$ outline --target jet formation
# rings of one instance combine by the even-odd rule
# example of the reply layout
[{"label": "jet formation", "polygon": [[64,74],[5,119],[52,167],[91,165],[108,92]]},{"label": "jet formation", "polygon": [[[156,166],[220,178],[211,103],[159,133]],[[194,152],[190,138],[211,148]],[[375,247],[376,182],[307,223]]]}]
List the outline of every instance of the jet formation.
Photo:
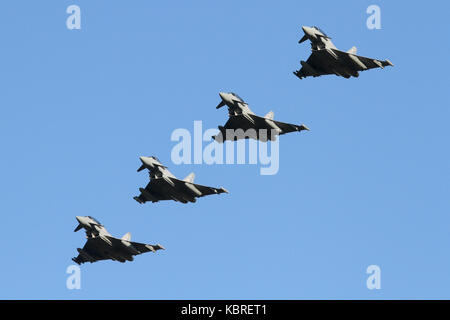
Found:
[{"label": "jet formation", "polygon": [[77,248],[79,255],[71,260],[80,265],[87,262],[93,263],[97,261],[110,259],[115,261],[124,262],[134,260],[133,256],[141,254],[149,251],[154,252],[165,249],[164,247],[159,244],[155,245],[132,242],[130,233],[125,234],[122,238],[116,238],[110,235],[104,226],[94,218],[90,216],[77,216],[76,218],[79,224],[74,231],[76,232],[82,229],[85,229],[87,241],[83,248]]},{"label": "jet formation", "polygon": [[[356,46],[345,52],[337,49],[332,42],[330,37],[318,27],[307,27],[302,27],[304,34],[299,43],[310,40],[312,52],[306,62],[301,60],[302,69],[293,72],[298,78],[315,77],[332,74],[346,78],[358,77],[360,71],[376,68],[381,68],[394,65],[388,60],[380,60],[358,56]],[[227,106],[229,119],[224,126],[218,126],[220,133],[212,138],[220,143],[230,140],[246,139],[250,138],[266,142],[270,140],[275,140],[277,136],[292,132],[299,132],[310,129],[306,126],[275,121],[272,110],[263,117],[255,115],[244,100],[233,92],[219,92],[221,100],[216,109]],[[146,157],[141,156],[140,160],[142,164],[137,171],[148,170],[150,180],[145,188],[139,188],[140,195],[133,198],[141,204],[151,201],[153,203],[165,200],[171,200],[182,203],[195,202],[197,198],[214,194],[228,193],[227,189],[200,185],[194,183],[195,176],[193,172],[182,180],[177,179],[155,156]],[[155,245],[132,242],[130,233],[125,234],[122,238],[116,238],[110,235],[103,225],[91,216],[77,216],[78,225],[74,231],[85,229],[87,241],[83,248],[77,248],[79,255],[71,260],[79,264],[109,259],[120,262],[133,261],[135,255],[165,249],[159,244]]]},{"label": "jet formation", "polygon": [[307,61],[301,61],[302,68],[293,73],[300,79],[308,77],[318,77],[324,75],[334,74],[346,78],[355,77],[359,77],[359,72],[375,68],[383,68],[387,66],[394,66],[388,59],[383,61],[375,59],[363,57],[357,55],[357,48],[353,47],[346,52],[338,50],[332,42],[330,37],[318,27],[310,27],[302,26],[304,36],[300,39],[299,43],[309,40],[311,43],[311,48],[312,52]]},{"label": "jet formation", "polygon": [[310,130],[304,125],[289,124],[273,120],[274,114],[272,110],[263,117],[258,116],[253,113],[248,106],[248,104],[238,95],[232,92],[228,93],[220,92],[219,95],[221,100],[216,109],[226,106],[228,107],[229,118],[224,126],[218,126],[220,133],[212,138],[219,142],[223,142],[226,140],[235,140],[251,138],[265,142],[269,140],[275,140],[276,136],[291,132],[299,132],[303,130]]}]

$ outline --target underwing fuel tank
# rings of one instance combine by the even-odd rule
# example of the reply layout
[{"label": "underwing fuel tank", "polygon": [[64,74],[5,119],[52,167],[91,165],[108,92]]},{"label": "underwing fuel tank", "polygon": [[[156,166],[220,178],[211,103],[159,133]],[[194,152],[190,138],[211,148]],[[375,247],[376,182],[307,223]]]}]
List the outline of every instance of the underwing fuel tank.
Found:
[{"label": "underwing fuel tank", "polygon": [[325,49],[328,54],[334,59],[337,61],[338,59],[339,61],[339,58],[335,52],[333,50],[329,49]]},{"label": "underwing fuel tank", "polygon": [[274,123],[275,122],[269,119],[264,119],[265,122],[274,130],[279,134],[283,131]]},{"label": "underwing fuel tank", "polygon": [[169,178],[171,177],[163,176],[162,177],[167,183],[173,187],[175,187],[175,186],[174,182]]},{"label": "underwing fuel tank", "polygon": [[99,238],[105,242],[107,244],[112,247],[113,246],[111,240],[107,238],[107,237],[103,235],[99,235]]},{"label": "underwing fuel tank", "polygon": [[367,66],[365,66],[363,62],[360,61],[357,56],[350,54],[348,55],[350,59],[354,62],[356,66],[358,66],[363,70],[367,70]]},{"label": "underwing fuel tank", "polygon": [[136,255],[140,253],[130,242],[123,240],[121,240],[121,242],[124,246],[131,254]]},{"label": "underwing fuel tank", "polygon": [[186,187],[199,197],[203,195],[202,194],[193,184],[186,182],[185,183]]}]

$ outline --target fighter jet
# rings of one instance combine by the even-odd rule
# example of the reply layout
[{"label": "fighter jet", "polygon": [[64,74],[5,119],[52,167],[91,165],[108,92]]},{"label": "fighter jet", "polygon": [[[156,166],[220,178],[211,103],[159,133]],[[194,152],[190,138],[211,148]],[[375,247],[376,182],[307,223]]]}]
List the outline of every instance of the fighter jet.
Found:
[{"label": "fighter jet", "polygon": [[137,170],[138,172],[145,169],[149,170],[150,181],[145,188],[138,188],[141,193],[139,196],[133,197],[136,201],[142,204],[148,201],[157,202],[163,200],[172,200],[184,203],[190,202],[195,203],[197,197],[202,197],[208,195],[214,194],[229,193],[225,188],[217,188],[194,184],[195,173],[189,174],[185,179],[181,180],[177,179],[155,156],[147,157],[141,156],[140,159],[142,163],[141,167]]},{"label": "fighter jet", "polygon": [[84,249],[77,248],[79,255],[71,260],[80,265],[86,262],[92,263],[97,261],[110,259],[124,263],[126,261],[134,261],[133,256],[141,254],[150,251],[154,252],[165,248],[159,244],[156,245],[144,244],[131,241],[131,234],[129,233],[125,234],[122,238],[118,239],[110,235],[103,225],[94,218],[90,216],[77,216],[76,218],[79,224],[74,231],[76,232],[83,228],[85,229],[86,233],[87,241],[83,248]]},{"label": "fighter jet", "polygon": [[383,61],[356,55],[357,51],[356,46],[345,52],[338,50],[332,42],[330,37],[318,27],[309,27],[303,26],[304,35],[299,42],[300,43],[310,39],[311,45],[312,53],[306,62],[301,60],[302,68],[294,73],[300,79],[311,76],[316,77],[324,75],[333,74],[347,78],[359,76],[359,71],[362,71],[375,68],[382,68],[394,65],[388,60]]},{"label": "fighter jet", "polygon": [[235,140],[251,138],[259,141],[275,140],[276,136],[291,132],[306,130],[310,130],[304,125],[297,125],[280,122],[273,120],[274,114],[272,110],[263,117],[257,116],[252,112],[245,101],[236,94],[232,92],[228,93],[220,92],[219,94],[221,101],[216,108],[216,110],[226,105],[228,108],[229,118],[224,126],[219,126],[220,133],[212,138],[218,142],[222,142],[226,140]]}]

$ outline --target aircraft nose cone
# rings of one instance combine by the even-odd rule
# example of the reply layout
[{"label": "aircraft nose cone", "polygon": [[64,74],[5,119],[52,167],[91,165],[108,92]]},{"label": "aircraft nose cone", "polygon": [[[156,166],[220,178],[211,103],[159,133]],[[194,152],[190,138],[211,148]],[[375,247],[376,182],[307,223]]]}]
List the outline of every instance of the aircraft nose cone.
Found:
[{"label": "aircraft nose cone", "polygon": [[305,34],[309,35],[313,32],[311,32],[311,28],[306,26],[302,26],[302,30],[303,30]]},{"label": "aircraft nose cone", "polygon": [[139,156],[141,157],[139,157],[142,162],[146,164],[151,163],[153,162],[151,157]]},{"label": "aircraft nose cone", "polygon": [[144,165],[153,167],[153,166],[155,162],[153,158],[152,157],[148,157],[142,156],[138,158],[140,158],[140,159],[143,164]]},{"label": "aircraft nose cone", "polygon": [[76,216],[76,220],[80,223],[81,223],[82,217],[80,216]]},{"label": "aircraft nose cone", "polygon": [[219,95],[220,96],[222,100],[224,100],[224,96],[225,96],[223,92],[220,92]]}]

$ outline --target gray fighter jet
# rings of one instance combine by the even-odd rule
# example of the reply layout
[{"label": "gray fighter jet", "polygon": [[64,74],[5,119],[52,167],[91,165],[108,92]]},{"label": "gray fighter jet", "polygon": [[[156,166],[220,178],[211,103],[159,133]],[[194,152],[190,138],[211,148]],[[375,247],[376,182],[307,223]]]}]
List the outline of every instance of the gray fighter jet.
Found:
[{"label": "gray fighter jet", "polygon": [[105,227],[92,217],[88,216],[82,217],[77,215],[76,219],[80,223],[74,231],[76,232],[83,228],[85,229],[86,233],[87,241],[83,248],[84,249],[77,248],[79,255],[71,260],[80,265],[86,262],[92,263],[97,261],[110,259],[124,263],[126,261],[133,261],[133,256],[141,254],[150,251],[154,252],[165,248],[159,244],[156,245],[144,244],[131,241],[131,234],[127,233],[120,239],[111,236],[105,228]]},{"label": "gray fighter jet", "polygon": [[388,60],[383,61],[356,55],[357,51],[356,47],[352,47],[349,51],[345,52],[338,50],[327,35],[319,27],[309,27],[303,26],[304,35],[299,43],[310,40],[311,44],[312,53],[306,62],[301,60],[302,69],[294,72],[294,74],[301,79],[309,76],[316,77],[324,75],[333,74],[347,78],[359,76],[359,71],[362,71],[375,68],[382,68],[394,65]]},{"label": "gray fighter jet", "polygon": [[189,174],[185,179],[181,180],[177,179],[159,160],[159,159],[153,156],[149,157],[140,157],[142,165],[137,171],[149,169],[150,181],[145,188],[139,188],[141,194],[133,199],[142,204],[148,201],[157,202],[163,200],[172,200],[184,203],[190,202],[195,203],[197,197],[202,197],[208,195],[214,194],[229,193],[225,188],[217,188],[194,184],[195,173]]},{"label": "gray fighter jet", "polygon": [[237,140],[250,138],[263,141],[271,140],[275,140],[276,136],[291,132],[306,130],[310,130],[304,125],[297,125],[280,122],[273,120],[274,114],[272,110],[263,117],[257,116],[252,112],[245,101],[235,93],[228,93],[220,92],[219,94],[221,101],[216,108],[216,110],[226,105],[228,108],[229,118],[224,126],[219,126],[220,133],[212,138],[218,142],[222,142],[226,140]]}]

